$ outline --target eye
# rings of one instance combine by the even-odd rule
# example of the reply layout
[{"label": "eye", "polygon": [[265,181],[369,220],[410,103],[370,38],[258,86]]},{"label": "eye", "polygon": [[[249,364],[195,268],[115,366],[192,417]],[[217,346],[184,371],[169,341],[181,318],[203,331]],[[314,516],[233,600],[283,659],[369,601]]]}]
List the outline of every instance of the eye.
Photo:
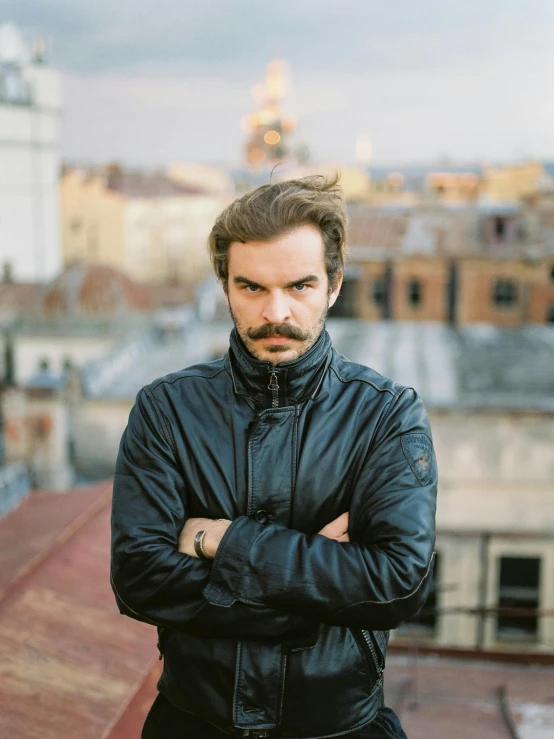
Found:
[{"label": "eye", "polygon": [[308,287],[305,283],[301,283],[294,286],[293,289],[298,292],[304,292],[307,288]]},{"label": "eye", "polygon": [[246,291],[250,293],[255,293],[259,291],[259,287],[254,285],[246,285],[245,288]]}]

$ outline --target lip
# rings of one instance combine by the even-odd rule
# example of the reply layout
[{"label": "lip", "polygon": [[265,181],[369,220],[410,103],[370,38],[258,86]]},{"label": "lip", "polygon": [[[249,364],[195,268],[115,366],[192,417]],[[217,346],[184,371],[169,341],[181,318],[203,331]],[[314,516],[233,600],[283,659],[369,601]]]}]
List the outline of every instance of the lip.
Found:
[{"label": "lip", "polygon": [[289,338],[280,336],[271,336],[273,337],[268,337],[262,340],[265,342],[274,345],[278,345],[282,344],[287,343],[291,340]]}]

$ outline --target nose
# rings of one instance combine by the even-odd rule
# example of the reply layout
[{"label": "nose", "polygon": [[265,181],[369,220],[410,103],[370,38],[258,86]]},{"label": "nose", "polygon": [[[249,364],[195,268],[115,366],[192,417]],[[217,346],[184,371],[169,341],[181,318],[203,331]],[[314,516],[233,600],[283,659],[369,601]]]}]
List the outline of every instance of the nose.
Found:
[{"label": "nose", "polygon": [[278,324],[285,322],[290,319],[290,308],[286,296],[277,290],[275,293],[269,293],[265,301],[262,316],[266,322]]}]

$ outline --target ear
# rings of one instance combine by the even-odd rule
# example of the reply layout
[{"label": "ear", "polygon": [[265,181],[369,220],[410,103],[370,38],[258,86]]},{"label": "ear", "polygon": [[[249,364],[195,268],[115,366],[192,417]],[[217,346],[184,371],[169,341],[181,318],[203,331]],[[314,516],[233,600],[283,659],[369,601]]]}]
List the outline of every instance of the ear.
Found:
[{"label": "ear", "polygon": [[332,307],[335,303],[339,295],[343,280],[343,273],[340,269],[335,276],[334,284],[329,294],[329,307]]}]

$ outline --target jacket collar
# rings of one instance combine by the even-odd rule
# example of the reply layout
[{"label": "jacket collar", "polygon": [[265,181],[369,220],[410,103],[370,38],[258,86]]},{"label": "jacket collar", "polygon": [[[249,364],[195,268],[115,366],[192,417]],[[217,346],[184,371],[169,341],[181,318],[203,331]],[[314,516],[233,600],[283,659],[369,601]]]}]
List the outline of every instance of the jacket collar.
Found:
[{"label": "jacket collar", "polygon": [[[230,349],[226,359],[226,365],[233,378],[236,393],[248,395],[257,408],[271,408],[277,402],[278,407],[298,404],[317,390],[324,370],[331,353],[331,340],[325,328],[315,343],[307,352],[295,360],[274,365],[269,362],[255,359],[249,352],[234,328],[230,337]],[[271,381],[275,389],[275,378],[270,375],[276,375],[277,390],[271,390],[269,386]]]}]

